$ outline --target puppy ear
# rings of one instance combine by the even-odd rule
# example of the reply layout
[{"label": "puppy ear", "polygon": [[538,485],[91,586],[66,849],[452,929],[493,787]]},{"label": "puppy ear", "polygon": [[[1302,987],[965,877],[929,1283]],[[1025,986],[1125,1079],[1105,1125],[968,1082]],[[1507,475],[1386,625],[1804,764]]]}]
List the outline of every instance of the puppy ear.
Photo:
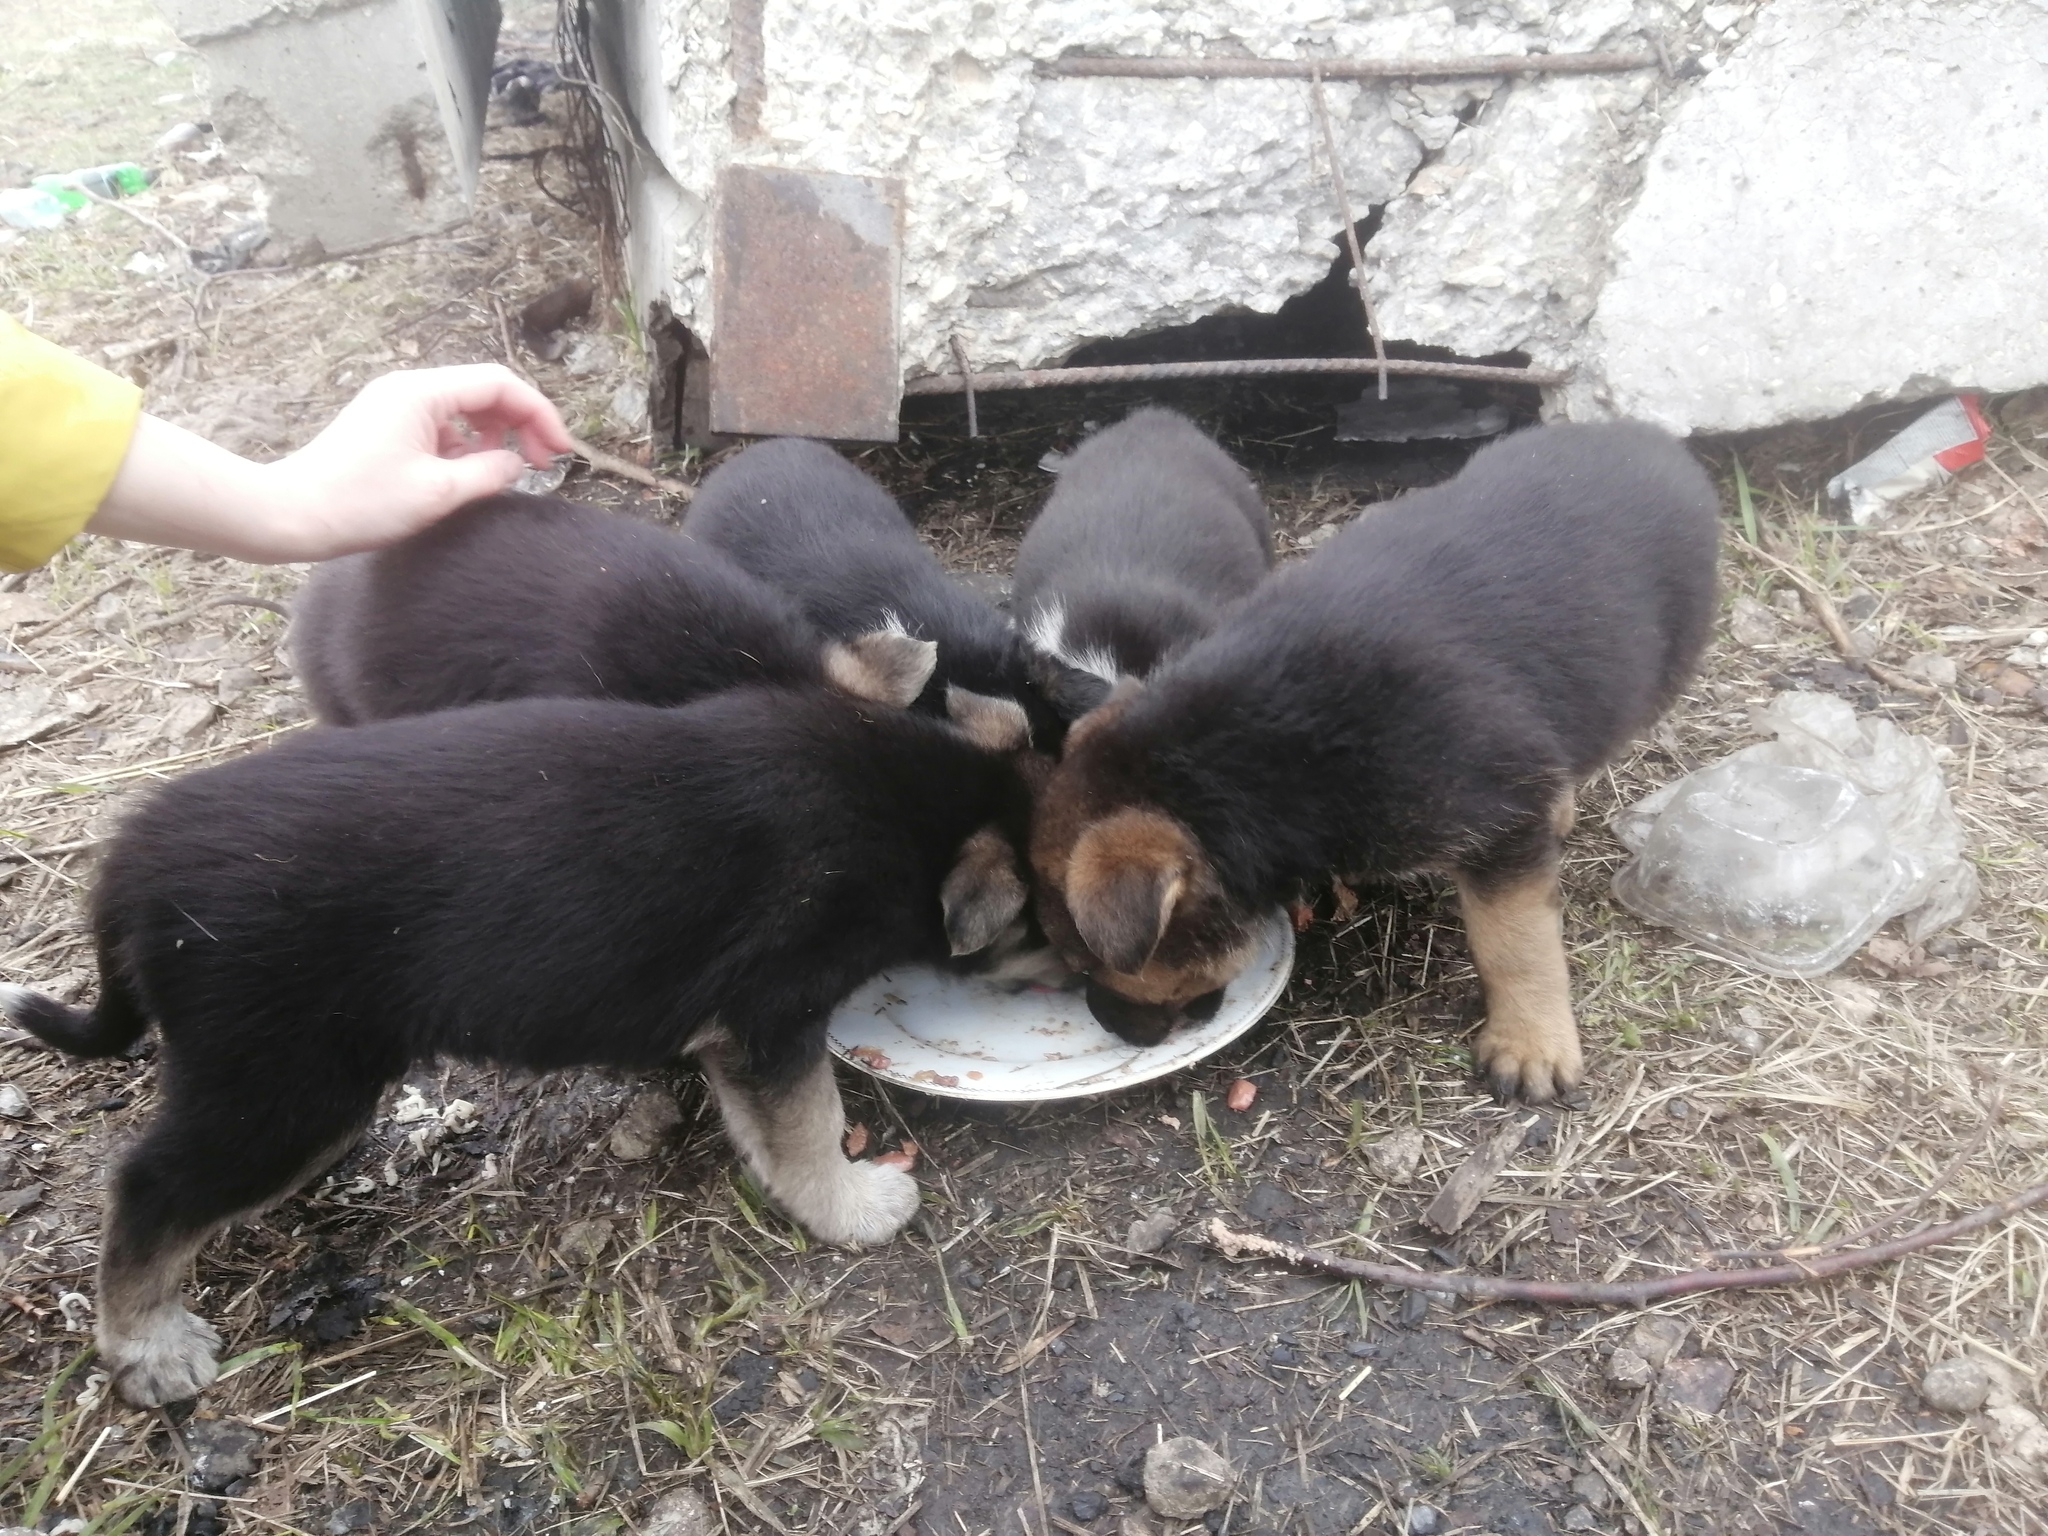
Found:
[{"label": "puppy ear", "polygon": [[1188,875],[1201,854],[1181,825],[1157,811],[1128,807],[1087,826],[1075,842],[1067,866],[1064,896],[1076,928],[1092,953],[1118,972],[1140,971],[1156,949],[1185,890]]},{"label": "puppy ear", "polygon": [[1029,892],[1018,871],[1015,849],[996,827],[982,828],[967,839],[941,889],[941,901],[950,949],[954,956],[970,954],[988,947],[1021,915]]},{"label": "puppy ear", "polygon": [[1144,683],[1135,677],[1124,676],[1092,707],[1073,724],[1065,739],[1063,753],[1069,753],[1097,732],[1114,722],[1143,691]]},{"label": "puppy ear", "polygon": [[952,721],[980,748],[997,752],[1019,751],[1031,744],[1029,720],[1021,705],[1012,699],[982,694],[950,684],[946,691],[947,712]]},{"label": "puppy ear", "polygon": [[823,651],[824,668],[828,679],[837,689],[854,697],[906,708],[921,694],[937,664],[937,642],[913,638],[899,628],[891,627],[870,632],[847,642],[828,642]]}]

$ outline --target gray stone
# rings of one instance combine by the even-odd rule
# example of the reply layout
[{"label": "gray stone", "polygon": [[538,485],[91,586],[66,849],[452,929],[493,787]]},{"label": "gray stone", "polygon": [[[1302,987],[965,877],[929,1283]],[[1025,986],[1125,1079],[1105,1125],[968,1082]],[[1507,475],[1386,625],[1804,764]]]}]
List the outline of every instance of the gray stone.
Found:
[{"label": "gray stone", "polygon": [[268,225],[279,244],[314,242],[329,256],[451,226],[467,217],[480,162],[484,105],[499,19],[499,0],[344,0],[304,5],[291,0],[165,0],[163,8],[180,38],[201,53],[211,81],[210,118],[227,152],[261,178],[269,195]]},{"label": "gray stone", "polygon": [[608,1144],[613,1155],[624,1161],[644,1160],[654,1155],[682,1123],[682,1112],[673,1094],[660,1086],[647,1086],[636,1092],[628,1102],[611,1131]]},{"label": "gray stone", "polygon": [[1780,638],[1780,624],[1776,614],[1766,605],[1744,594],[1739,594],[1731,602],[1729,626],[1730,635],[1737,643],[1747,647],[1758,647],[1773,644]]},{"label": "gray stone", "polygon": [[1653,1314],[1640,1319],[1631,1330],[1628,1346],[1655,1369],[1663,1369],[1682,1346],[1689,1332],[1688,1325],[1674,1317]]},{"label": "gray stone", "polygon": [[193,1420],[184,1427],[184,1439],[191,1458],[190,1484],[199,1492],[220,1493],[236,1480],[254,1475],[257,1468],[257,1452],[266,1442],[258,1430],[226,1421]]},{"label": "gray stone", "polygon": [[175,746],[194,745],[211,725],[220,708],[216,700],[195,692],[182,694],[167,712],[158,733],[163,740]]},{"label": "gray stone", "polygon": [[376,1521],[376,1507],[368,1498],[358,1498],[344,1503],[331,1512],[326,1522],[327,1536],[350,1536],[354,1533],[373,1529]]},{"label": "gray stone", "polygon": [[1409,1510],[1406,1527],[1408,1536],[1434,1536],[1442,1529],[1444,1518],[1442,1512],[1427,1504],[1417,1504]]},{"label": "gray stone", "polygon": [[1172,1235],[1177,1225],[1177,1219],[1171,1210],[1163,1209],[1151,1212],[1133,1221],[1127,1231],[1126,1246],[1136,1253],[1153,1253],[1163,1246]]},{"label": "gray stone", "polygon": [[1568,1531],[1589,1531],[1597,1529],[1598,1525],[1597,1515],[1587,1505],[1579,1504],[1567,1511],[1562,1521],[1563,1528]]},{"label": "gray stone", "polygon": [[26,1119],[30,1113],[29,1101],[23,1091],[15,1083],[0,1081],[0,1117],[12,1119]]},{"label": "gray stone", "polygon": [[32,742],[72,722],[80,712],[74,700],[49,683],[21,682],[0,689],[0,750]]},{"label": "gray stone", "polygon": [[557,1248],[564,1257],[585,1264],[593,1264],[602,1256],[613,1235],[611,1223],[603,1218],[589,1218],[572,1223],[559,1232],[556,1242]]},{"label": "gray stone", "polygon": [[32,1208],[40,1202],[46,1192],[46,1186],[41,1183],[32,1183],[25,1186],[0,1194],[0,1219],[11,1218]]},{"label": "gray stone", "polygon": [[1391,1184],[1405,1184],[1414,1177],[1424,1152],[1424,1140],[1421,1132],[1413,1128],[1405,1128],[1393,1132],[1367,1147],[1365,1154],[1368,1165],[1377,1176]]},{"label": "gray stone", "polygon": [[1924,652],[1911,657],[1901,669],[1906,675],[1937,687],[1947,688],[1955,686],[1958,676],[1958,667],[1954,659],[1937,652]]},{"label": "gray stone", "polygon": [[1952,1357],[1936,1364],[1927,1371],[1920,1382],[1920,1394],[1932,1408],[1955,1415],[1973,1412],[1984,1406],[1993,1385],[1991,1373],[1983,1363],[1966,1357]]},{"label": "gray stone", "polygon": [[712,1536],[722,1528],[718,1517],[701,1495],[687,1488],[679,1488],[666,1493],[653,1504],[642,1518],[638,1528],[642,1536]]},{"label": "gray stone", "polygon": [[1157,1443],[1146,1451],[1143,1466],[1143,1485],[1148,1506],[1157,1514],[1178,1519],[1197,1518],[1226,1503],[1237,1478],[1231,1464],[1206,1443],[1193,1437],[1176,1436]]},{"label": "gray stone", "polygon": [[1605,1509],[1612,1498],[1611,1491],[1605,1480],[1593,1472],[1584,1472],[1573,1478],[1570,1485],[1571,1495],[1582,1504],[1594,1510]]},{"label": "gray stone", "polygon": [[1660,1405],[1679,1407],[1707,1415],[1718,1413],[1733,1383],[1734,1369],[1726,1360],[1704,1358],[1673,1360],[1666,1366],[1658,1384],[1656,1399]]},{"label": "gray stone", "polygon": [[1606,1364],[1605,1373],[1610,1383],[1632,1390],[1643,1388],[1649,1384],[1655,1373],[1651,1364],[1632,1348],[1625,1346],[1617,1348]]}]

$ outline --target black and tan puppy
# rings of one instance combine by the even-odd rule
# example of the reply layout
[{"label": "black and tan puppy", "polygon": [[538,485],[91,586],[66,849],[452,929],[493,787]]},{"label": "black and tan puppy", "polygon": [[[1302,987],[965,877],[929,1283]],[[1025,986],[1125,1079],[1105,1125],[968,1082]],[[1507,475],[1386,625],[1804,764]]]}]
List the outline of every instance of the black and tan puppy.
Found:
[{"label": "black and tan puppy", "polygon": [[320,720],[341,726],[471,704],[531,697],[597,697],[671,706],[746,683],[831,684],[857,697],[904,705],[924,688],[935,660],[934,646],[886,630],[827,642],[794,601],[697,539],[559,498],[504,494],[475,503],[394,547],[326,562],[315,570],[295,603],[292,630],[293,666]]},{"label": "black and tan puppy", "polygon": [[790,595],[825,636],[844,641],[892,626],[938,644],[937,665],[918,704],[929,711],[943,711],[949,686],[1014,701],[1025,712],[1041,747],[1059,722],[1030,679],[1022,644],[1006,619],[993,606],[947,575],[893,498],[876,482],[823,443],[802,439],[775,439],[754,444],[713,471],[699,487],[683,525],[685,533],[719,549],[749,573]]},{"label": "black and tan puppy", "polygon": [[817,1238],[840,1243],[881,1242],[911,1219],[919,1193],[906,1171],[842,1155],[843,1114],[823,1036],[829,1009],[878,968],[977,946],[1012,920],[1026,898],[1007,852],[1026,810],[1006,714],[967,710],[961,724],[860,703],[827,690],[744,688],[671,709],[579,699],[492,704],[319,733],[168,784],[127,821],[103,858],[92,900],[102,991],[90,1015],[19,987],[0,988],[0,1014],[58,1047],[87,1056],[117,1053],[154,1023],[161,1033],[160,1108],[115,1175],[101,1242],[98,1349],[124,1395],[139,1405],[189,1398],[213,1379],[218,1334],[179,1304],[179,1283],[197,1248],[227,1220],[279,1200],[347,1148],[410,1064],[444,1056],[546,1070],[584,1064],[647,1068],[693,1052],[704,1066],[733,1142],[766,1191]]},{"label": "black and tan puppy", "polygon": [[1077,725],[1037,809],[1033,838],[1039,917],[1070,963],[1087,972],[1097,1017],[1128,1039],[1158,1040],[1187,1012],[1200,1012],[1248,960],[1255,928],[1300,881],[1334,871],[1365,878],[1439,869],[1456,881],[1489,1014],[1476,1053],[1497,1090],[1541,1102],[1577,1083],[1582,1069],[1561,935],[1557,863],[1576,785],[1651,723],[1686,683],[1708,636],[1715,602],[1716,498],[1709,480],[1678,442],[1646,425],[1540,427],[1481,451],[1454,480],[1365,513],[1308,563],[1270,579],[1217,631]]},{"label": "black and tan puppy", "polygon": [[1148,676],[1162,661],[1210,631],[1266,575],[1273,561],[1270,519],[1255,486],[1229,455],[1181,414],[1148,407],[1087,439],[1062,465],[1055,489],[1020,545],[1015,566],[1013,612],[1030,648],[1039,682],[1065,717],[1074,720],[1102,702],[1120,678]]}]

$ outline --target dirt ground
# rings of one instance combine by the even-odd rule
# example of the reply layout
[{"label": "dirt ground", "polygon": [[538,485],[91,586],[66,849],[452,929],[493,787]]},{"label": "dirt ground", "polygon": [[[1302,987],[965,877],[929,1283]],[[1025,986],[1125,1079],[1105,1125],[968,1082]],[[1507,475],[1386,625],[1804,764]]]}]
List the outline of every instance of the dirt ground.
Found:
[{"label": "dirt ground", "polygon": [[[1828,1283],[1695,1297],[1641,1313],[1467,1305],[1222,1259],[1199,1236],[1206,1219],[1365,1257],[1528,1277],[1639,1278],[1699,1266],[1708,1254],[1857,1241],[1955,1217],[2048,1177],[2044,1028],[2048,726],[2024,637],[2048,623],[2048,408],[2003,400],[1991,460],[1871,534],[1843,529],[1818,486],[1910,412],[1697,447],[1728,488],[1727,619],[1702,677],[1654,738],[1582,793],[1566,921],[1590,1076],[1581,1105],[1533,1117],[1518,1158],[1454,1238],[1417,1219],[1448,1173],[1509,1116],[1469,1076],[1478,994],[1453,908],[1431,887],[1319,893],[1290,988],[1268,1022],[1195,1071],[1098,1102],[988,1111],[847,1081],[851,1111],[881,1145],[916,1139],[927,1203],[913,1233],[860,1255],[812,1248],[736,1175],[696,1080],[423,1069],[333,1173],[201,1256],[194,1305],[227,1336],[228,1375],[189,1415],[138,1413],[110,1400],[88,1345],[99,1188],[110,1157],[151,1110],[150,1056],[83,1064],[0,1039],[0,1075],[26,1102],[0,1125],[0,1523],[86,1532],[847,1532],[866,1536],[1178,1531],[1143,1514],[1133,1467],[1161,1435],[1199,1435],[1236,1465],[1236,1496],[1206,1527],[1240,1533],[2015,1533],[2048,1530],[2048,1434],[2039,1429],[2048,1210]],[[63,231],[0,242],[0,306],[144,383],[153,410],[258,456],[303,442],[364,378],[393,365],[505,358],[507,312],[593,262],[587,223],[537,186],[531,156],[556,130],[498,126],[476,220],[452,234],[314,268],[194,277],[178,246],[216,247],[256,214],[261,189],[224,160],[151,155],[162,128],[201,111],[193,62],[140,0],[13,12],[0,53],[0,170],[139,158],[167,168],[155,192]],[[81,900],[96,843],[149,784],[305,727],[277,612],[303,573],[85,540],[0,592],[0,717],[28,739],[0,749],[0,976],[77,998],[92,986]],[[1611,809],[1751,739],[1748,710],[1784,688],[1829,690],[1938,744],[1985,889],[1976,914],[1919,950],[1890,935],[1832,978],[1780,982],[1710,957],[1614,905]],[[901,445],[864,453],[953,566],[995,584],[1048,480],[1037,461],[1138,396],[985,397],[976,441],[953,402],[920,402]],[[1325,387],[1161,394],[1213,424],[1264,480],[1290,555],[1376,498],[1451,473],[1459,458],[1334,445]],[[646,451],[613,396],[636,372],[622,318],[600,314],[575,367],[511,350],[586,434],[627,455]],[[1846,663],[1784,573],[1754,554],[1734,483],[1739,460],[1759,536],[1833,601],[1851,642],[1903,686]],[[1964,1355],[1990,1367],[1996,1392],[1981,1411],[1940,1412],[1917,1389],[1931,1364]],[[581,475],[566,490],[651,518],[675,509]],[[505,53],[544,53],[548,10],[514,7]],[[672,1096],[682,1125],[651,1145],[631,1129]]]}]

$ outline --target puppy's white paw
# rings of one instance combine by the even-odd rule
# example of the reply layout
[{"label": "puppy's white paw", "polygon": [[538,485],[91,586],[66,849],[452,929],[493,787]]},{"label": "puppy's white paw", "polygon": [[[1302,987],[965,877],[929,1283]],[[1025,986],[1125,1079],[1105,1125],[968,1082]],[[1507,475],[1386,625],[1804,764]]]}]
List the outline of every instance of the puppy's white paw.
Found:
[{"label": "puppy's white paw", "polygon": [[873,1161],[841,1163],[840,1170],[798,1199],[788,1202],[790,1213],[810,1234],[824,1242],[859,1247],[889,1240],[906,1226],[919,1208],[920,1192],[914,1177],[905,1170]]},{"label": "puppy's white paw", "polygon": [[103,1324],[99,1336],[99,1351],[122,1397],[137,1407],[153,1407],[194,1398],[215,1380],[221,1339],[214,1327],[179,1306],[155,1314],[145,1331],[114,1336]]}]

